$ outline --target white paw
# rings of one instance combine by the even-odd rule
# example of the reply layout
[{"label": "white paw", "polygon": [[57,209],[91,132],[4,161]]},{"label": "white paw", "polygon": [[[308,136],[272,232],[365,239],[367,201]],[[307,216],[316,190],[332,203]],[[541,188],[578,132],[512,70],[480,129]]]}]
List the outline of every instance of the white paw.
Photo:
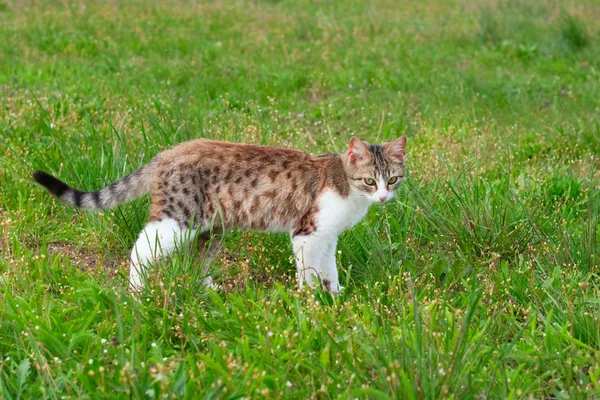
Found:
[{"label": "white paw", "polygon": [[130,284],[129,287],[129,292],[133,300],[141,304],[141,302],[140,298],[142,293],[143,285],[136,285]]},{"label": "white paw", "polygon": [[130,282],[129,287],[129,292],[135,297],[141,294],[142,290],[143,290],[143,286],[142,284],[134,283]]},{"label": "white paw", "polygon": [[209,288],[213,290],[217,291],[221,290],[221,285],[219,285],[213,282],[212,277],[208,277],[203,280],[203,284]]},{"label": "white paw", "polygon": [[330,293],[335,296],[337,296],[341,294],[344,289],[344,287],[342,286],[338,286],[337,289],[330,290]]}]

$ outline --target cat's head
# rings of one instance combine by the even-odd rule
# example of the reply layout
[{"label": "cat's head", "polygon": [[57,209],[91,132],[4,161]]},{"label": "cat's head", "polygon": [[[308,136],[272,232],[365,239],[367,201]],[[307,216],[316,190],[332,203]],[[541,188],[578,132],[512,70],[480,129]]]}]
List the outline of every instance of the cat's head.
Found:
[{"label": "cat's head", "polygon": [[352,136],[346,156],[346,170],[350,181],[350,185],[355,188],[357,192],[365,196],[374,203],[382,203],[392,198],[396,189],[400,186],[404,178],[404,164],[406,141],[406,136],[402,136],[394,141],[382,144],[371,144]]}]

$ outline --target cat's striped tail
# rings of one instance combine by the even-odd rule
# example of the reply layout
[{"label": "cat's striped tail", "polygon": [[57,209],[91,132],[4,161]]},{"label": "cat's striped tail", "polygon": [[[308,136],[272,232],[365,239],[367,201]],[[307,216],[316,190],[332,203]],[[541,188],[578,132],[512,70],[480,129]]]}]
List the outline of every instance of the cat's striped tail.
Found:
[{"label": "cat's striped tail", "polygon": [[101,210],[115,207],[120,204],[126,202],[131,201],[149,192],[151,188],[155,167],[155,163],[151,162],[145,166],[118,180],[106,187],[97,191],[87,192],[77,190],[69,186],[57,178],[42,171],[35,171],[33,174],[34,179],[56,197],[66,204],[88,210]]}]

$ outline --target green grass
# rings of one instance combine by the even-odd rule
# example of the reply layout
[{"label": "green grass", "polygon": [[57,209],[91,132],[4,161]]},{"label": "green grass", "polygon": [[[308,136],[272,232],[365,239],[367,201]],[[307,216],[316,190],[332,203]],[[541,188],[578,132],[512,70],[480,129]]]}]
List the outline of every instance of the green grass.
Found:
[{"label": "green grass", "polygon": [[[600,208],[600,8],[597,2],[445,1],[348,0],[344,1],[58,1],[34,2],[0,1],[0,394],[2,398],[374,398],[600,398],[600,245],[597,239]],[[377,142],[408,134],[407,181],[392,204],[372,209],[364,222],[340,238],[338,262],[345,292],[336,299],[321,291],[298,292],[287,236],[229,232],[213,272],[226,291],[214,292],[199,286],[198,259],[183,251],[156,268],[139,303],[127,294],[127,255],[147,216],[147,198],[98,215],[63,207],[32,182],[30,171],[42,168],[83,189],[97,189],[142,165],[160,151],[189,138],[206,137],[299,148],[314,153],[344,150],[352,134]]]}]

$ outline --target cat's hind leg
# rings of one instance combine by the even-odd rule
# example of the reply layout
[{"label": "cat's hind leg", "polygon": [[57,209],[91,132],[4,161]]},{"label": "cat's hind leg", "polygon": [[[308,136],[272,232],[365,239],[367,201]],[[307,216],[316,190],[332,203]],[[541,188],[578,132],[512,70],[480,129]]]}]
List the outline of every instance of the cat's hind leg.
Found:
[{"label": "cat's hind leg", "polygon": [[209,272],[211,264],[221,245],[221,236],[217,234],[212,234],[207,231],[200,234],[197,241],[197,245],[200,252],[200,256],[202,265],[203,284],[216,290],[217,286],[213,284],[212,277]]},{"label": "cat's hind leg", "polygon": [[179,243],[189,240],[190,236],[193,237],[195,231],[188,229],[182,229],[174,219],[168,218],[157,221],[149,222],[139,236],[132,250],[129,277],[130,290],[137,293],[143,286],[143,280],[145,277],[146,268],[157,259],[166,256],[174,250]]}]

